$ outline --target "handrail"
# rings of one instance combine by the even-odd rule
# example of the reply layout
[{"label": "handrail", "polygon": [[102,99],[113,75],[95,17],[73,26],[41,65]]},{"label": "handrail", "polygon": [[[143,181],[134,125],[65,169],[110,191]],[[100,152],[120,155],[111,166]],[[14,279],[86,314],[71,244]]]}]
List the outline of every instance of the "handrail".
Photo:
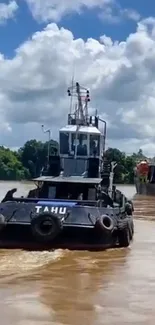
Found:
[{"label": "handrail", "polygon": [[52,202],[50,201],[57,202],[63,202],[61,203],[66,202],[66,203],[68,202],[72,203],[73,202],[82,204],[80,205],[85,204],[97,204],[98,201],[96,200],[80,200],[64,199],[55,199],[39,198],[32,198],[16,197],[12,197],[12,199],[8,201],[28,202],[34,202],[43,201]]}]

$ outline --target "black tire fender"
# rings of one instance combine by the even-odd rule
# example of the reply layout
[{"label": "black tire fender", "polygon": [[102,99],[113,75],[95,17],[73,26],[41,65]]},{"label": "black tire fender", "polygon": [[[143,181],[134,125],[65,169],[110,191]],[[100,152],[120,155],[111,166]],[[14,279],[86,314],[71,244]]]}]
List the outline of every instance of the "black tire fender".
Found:
[{"label": "black tire fender", "polygon": [[129,230],[130,236],[130,240],[134,239],[133,238],[134,232],[134,226],[133,217],[131,216],[129,216],[125,219],[127,219],[127,227]]},{"label": "black tire fender", "polygon": [[129,226],[130,234],[130,238],[132,241],[134,234],[134,223],[132,218],[129,218],[128,222]]},{"label": "black tire fender", "polygon": [[50,242],[56,238],[61,232],[63,228],[63,221],[57,215],[45,213],[40,214],[32,218],[31,223],[31,228],[33,236],[37,238],[40,241],[46,242]]},{"label": "black tire fender", "polygon": [[118,230],[119,231],[120,231],[128,227],[128,218],[123,218],[125,219],[119,219],[118,222],[117,226]]},{"label": "black tire fender", "polygon": [[132,212],[134,212],[134,206],[132,201],[130,200],[128,200],[128,203],[131,204]]},{"label": "black tire fender", "polygon": [[124,218],[126,219],[121,219],[119,220],[117,228],[118,228],[118,238],[119,246],[122,247],[128,247],[130,245],[131,235],[130,229],[129,226],[129,222],[128,218]]},{"label": "black tire fender", "polygon": [[132,215],[134,211],[133,203],[130,201],[128,201],[125,205],[125,211],[127,215],[132,216]]},{"label": "black tire fender", "polygon": [[96,220],[96,222],[95,227],[103,231],[110,232],[112,232],[114,228],[114,222],[112,218],[108,215],[102,215],[101,217]]}]

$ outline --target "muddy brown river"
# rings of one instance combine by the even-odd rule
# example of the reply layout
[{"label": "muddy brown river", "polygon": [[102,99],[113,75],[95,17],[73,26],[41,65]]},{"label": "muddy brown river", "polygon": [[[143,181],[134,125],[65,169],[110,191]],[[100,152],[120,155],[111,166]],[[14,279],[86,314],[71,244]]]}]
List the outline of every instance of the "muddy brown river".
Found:
[{"label": "muddy brown river", "polygon": [[[61,250],[57,250],[53,252],[31,252],[4,250],[0,250],[0,305],[1,325],[107,325],[122,325],[126,324],[139,325],[155,325],[155,202],[154,198],[146,197],[134,197],[135,213],[135,234],[134,241],[128,249],[113,249],[97,253],[84,251],[84,252]],[[4,195],[7,190],[13,187],[18,187],[20,195],[27,193],[31,186],[30,184],[6,182],[0,182],[0,198]],[[135,194],[134,187],[130,186],[120,187],[128,197],[132,198]]]}]

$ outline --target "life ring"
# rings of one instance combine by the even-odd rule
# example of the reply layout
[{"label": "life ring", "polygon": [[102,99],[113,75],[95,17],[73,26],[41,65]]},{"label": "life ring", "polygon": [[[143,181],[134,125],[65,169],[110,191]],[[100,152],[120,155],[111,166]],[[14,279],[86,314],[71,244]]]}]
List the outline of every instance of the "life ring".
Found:
[{"label": "life ring", "polygon": [[63,228],[63,223],[61,219],[57,216],[53,214],[43,213],[41,214],[36,216],[32,218],[31,223],[31,228],[33,236],[35,237],[40,241],[46,242],[50,242],[55,239],[62,230]]},{"label": "life ring", "polygon": [[112,231],[114,228],[114,222],[112,218],[110,216],[106,215],[102,215],[101,217],[96,220],[96,225],[95,223],[96,228],[97,228],[104,231],[108,232],[112,232]]}]

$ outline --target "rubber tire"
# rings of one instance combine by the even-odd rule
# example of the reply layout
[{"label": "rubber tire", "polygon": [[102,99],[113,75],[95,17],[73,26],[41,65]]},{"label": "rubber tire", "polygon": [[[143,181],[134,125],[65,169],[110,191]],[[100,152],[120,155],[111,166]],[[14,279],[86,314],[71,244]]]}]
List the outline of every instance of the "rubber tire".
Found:
[{"label": "rubber tire", "polygon": [[130,200],[128,200],[128,202],[131,206],[132,210],[133,213],[134,211],[134,206],[132,201]]},{"label": "rubber tire", "polygon": [[[51,214],[46,213],[42,213],[42,214],[36,216],[32,218],[31,223],[31,230],[34,237],[38,240],[42,242],[46,242],[47,243],[52,241],[59,235],[63,228],[63,225],[62,220],[59,219],[58,216]],[[41,224],[44,222],[49,222],[51,225],[51,229],[46,233],[41,230]]]},{"label": "rubber tire", "polygon": [[123,229],[121,230],[118,230],[118,236],[119,246],[122,247],[128,247],[130,244],[130,231],[128,226]]},{"label": "rubber tire", "polygon": [[132,219],[131,226],[131,239],[133,239],[134,233],[134,223]]},{"label": "rubber tire", "polygon": [[128,216],[132,216],[133,212],[133,208],[131,203],[127,202],[125,206],[125,211]]},{"label": "rubber tire", "polygon": [[128,223],[129,232],[130,236],[130,240],[134,239],[133,238],[134,232],[134,224],[132,215],[130,216],[128,216],[127,221],[128,219],[127,223]]},{"label": "rubber tire", "polygon": [[[108,233],[112,232],[112,231],[114,228],[114,223],[112,218],[107,215],[103,215],[98,219],[97,220],[95,226],[95,228],[102,231],[103,232],[108,232]],[[105,225],[103,221],[106,219],[108,219],[110,223],[110,226],[108,227]]]}]

